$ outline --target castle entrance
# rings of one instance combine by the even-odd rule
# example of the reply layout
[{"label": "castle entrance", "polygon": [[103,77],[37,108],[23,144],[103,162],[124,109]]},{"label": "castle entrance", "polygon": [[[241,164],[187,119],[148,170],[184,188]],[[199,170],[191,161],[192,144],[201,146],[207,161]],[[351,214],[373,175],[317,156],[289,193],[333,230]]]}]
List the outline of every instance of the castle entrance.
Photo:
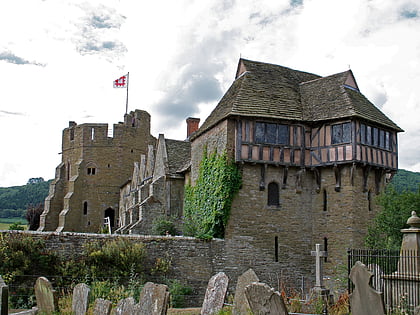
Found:
[{"label": "castle entrance", "polygon": [[111,228],[113,229],[115,225],[114,223],[115,221],[115,210],[111,208],[107,208],[104,213],[104,218],[109,217]]}]

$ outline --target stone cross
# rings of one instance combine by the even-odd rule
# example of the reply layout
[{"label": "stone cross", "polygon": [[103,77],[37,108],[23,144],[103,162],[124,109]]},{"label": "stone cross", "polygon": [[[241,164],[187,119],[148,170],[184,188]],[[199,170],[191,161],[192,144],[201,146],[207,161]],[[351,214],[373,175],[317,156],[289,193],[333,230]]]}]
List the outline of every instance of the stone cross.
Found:
[{"label": "stone cross", "polygon": [[320,248],[321,244],[315,244],[316,251],[311,251],[311,256],[315,256],[316,262],[316,274],[315,289],[324,289],[323,284],[323,273],[322,258],[327,257],[327,252],[325,251],[321,251]]}]

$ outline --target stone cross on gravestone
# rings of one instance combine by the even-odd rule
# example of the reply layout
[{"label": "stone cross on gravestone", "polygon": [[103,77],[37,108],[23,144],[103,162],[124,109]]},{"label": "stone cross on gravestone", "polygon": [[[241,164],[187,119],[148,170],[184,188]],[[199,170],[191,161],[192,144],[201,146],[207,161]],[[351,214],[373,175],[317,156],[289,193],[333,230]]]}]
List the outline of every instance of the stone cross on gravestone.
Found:
[{"label": "stone cross on gravestone", "polygon": [[321,291],[325,289],[323,286],[323,277],[322,258],[328,257],[327,256],[327,252],[325,251],[321,251],[320,248],[321,244],[315,244],[315,251],[311,251],[311,256],[315,256],[316,262],[316,275],[315,290],[321,290]]}]

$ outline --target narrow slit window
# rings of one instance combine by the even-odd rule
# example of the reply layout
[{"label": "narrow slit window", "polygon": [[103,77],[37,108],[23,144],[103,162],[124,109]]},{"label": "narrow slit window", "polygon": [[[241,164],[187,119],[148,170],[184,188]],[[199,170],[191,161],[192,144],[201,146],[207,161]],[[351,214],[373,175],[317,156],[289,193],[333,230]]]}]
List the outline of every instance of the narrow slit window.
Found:
[{"label": "narrow slit window", "polygon": [[277,183],[273,182],[272,182],[268,184],[268,203],[267,201],[268,206],[279,206],[279,186]]},{"label": "narrow slit window", "polygon": [[323,211],[327,211],[328,209],[328,197],[326,189],[324,189],[323,192]]},{"label": "narrow slit window", "polygon": [[86,215],[87,215],[88,207],[88,203],[86,200],[83,204],[83,214]]},{"label": "narrow slit window", "polygon": [[275,262],[278,262],[278,256],[279,258],[278,251],[278,236],[275,236],[274,243],[274,250]]}]

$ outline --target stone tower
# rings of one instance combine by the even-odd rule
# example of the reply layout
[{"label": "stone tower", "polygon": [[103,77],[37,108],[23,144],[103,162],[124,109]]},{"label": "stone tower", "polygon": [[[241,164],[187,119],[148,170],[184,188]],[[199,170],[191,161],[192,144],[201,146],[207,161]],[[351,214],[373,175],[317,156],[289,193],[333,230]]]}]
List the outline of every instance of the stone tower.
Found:
[{"label": "stone tower", "polygon": [[56,169],[56,176],[50,186],[50,191],[45,203],[44,211],[41,216],[39,231],[61,231],[98,232],[102,226],[105,217],[109,217],[113,228],[117,225],[119,196],[120,188],[131,176],[134,163],[139,160],[141,155],[147,153],[148,144],[154,145],[155,140],[150,133],[150,116],[146,111],[137,110],[125,115],[123,123],[114,124],[112,137],[108,136],[108,124],[89,123],[77,125],[74,121],[69,123],[69,127],[63,130],[62,143],[62,161]]}]

